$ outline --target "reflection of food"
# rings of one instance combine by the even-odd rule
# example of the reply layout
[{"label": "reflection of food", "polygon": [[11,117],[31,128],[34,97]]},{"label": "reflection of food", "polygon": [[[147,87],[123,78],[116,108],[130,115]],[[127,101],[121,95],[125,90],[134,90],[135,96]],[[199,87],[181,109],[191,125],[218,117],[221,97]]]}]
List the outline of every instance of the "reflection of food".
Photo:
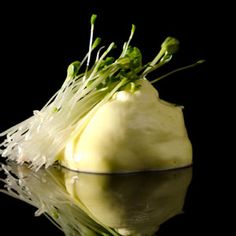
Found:
[{"label": "reflection of food", "polygon": [[[69,193],[80,200],[98,220],[102,222],[109,227],[116,228],[121,234],[150,235],[155,232],[160,225],[174,215],[181,213],[183,206],[187,188],[190,182],[192,172],[191,168],[172,171],[143,173],[128,175],[103,175],[81,174],[77,174],[73,172],[66,172],[65,178],[66,182],[66,187]],[[77,181],[71,182],[71,178],[79,177]]]},{"label": "reflection of food", "polygon": [[187,188],[190,182],[192,172],[191,168],[161,172],[142,173],[129,175],[99,175],[79,173],[53,167],[46,170],[42,169],[35,173],[24,166],[18,167],[12,164],[7,166],[2,166],[7,176],[4,180],[7,190],[3,190],[12,196],[20,199],[34,206],[38,209],[35,214],[39,215],[43,213],[59,226],[67,236],[76,235],[80,235],[84,236],[91,235],[151,235],[158,230],[159,226],[168,219],[182,211]]}]

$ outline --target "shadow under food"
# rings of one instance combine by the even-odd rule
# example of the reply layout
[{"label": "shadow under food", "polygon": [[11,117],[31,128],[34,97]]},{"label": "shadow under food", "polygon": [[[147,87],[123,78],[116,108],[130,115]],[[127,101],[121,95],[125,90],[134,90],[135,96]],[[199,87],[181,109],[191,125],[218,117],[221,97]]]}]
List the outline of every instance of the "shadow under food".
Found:
[{"label": "shadow under food", "polygon": [[6,165],[2,165],[2,170],[5,174],[5,178],[0,180],[4,183],[4,188],[0,191],[24,201],[34,206],[38,209],[35,214],[37,216],[44,214],[58,227],[68,236],[75,235],[83,235],[81,236],[93,235],[153,235],[158,229],[160,225],[177,214],[181,213],[184,205],[185,196],[192,177],[192,167],[175,170],[156,172],[148,172],[133,174],[110,175],[79,173],[55,166],[47,169],[42,169],[37,172],[33,172],[26,166],[18,166],[14,163],[9,163]]}]

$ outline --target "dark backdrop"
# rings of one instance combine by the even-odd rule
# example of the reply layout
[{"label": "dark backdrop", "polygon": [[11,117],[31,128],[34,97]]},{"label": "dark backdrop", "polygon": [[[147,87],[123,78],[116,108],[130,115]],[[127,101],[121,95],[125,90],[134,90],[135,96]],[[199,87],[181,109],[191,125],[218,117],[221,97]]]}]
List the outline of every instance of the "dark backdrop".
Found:
[{"label": "dark backdrop", "polygon": [[[223,172],[219,173],[217,169],[221,164],[221,153],[218,147],[216,125],[217,125],[215,99],[219,92],[217,88],[220,79],[213,74],[216,59],[215,48],[218,43],[216,39],[220,37],[221,17],[215,2],[213,6],[203,1],[189,1],[189,3],[165,1],[113,1],[63,1],[44,3],[40,1],[9,3],[1,6],[0,69],[0,86],[1,92],[0,127],[1,131],[26,118],[32,114],[32,110],[41,108],[53,93],[59,88],[65,77],[68,64],[75,60],[81,60],[87,51],[89,36],[89,21],[92,13],[98,14],[95,31],[95,35],[102,37],[103,44],[108,45],[111,41],[115,41],[119,47],[128,38],[132,22],[137,26],[132,43],[143,51],[143,59],[146,63],[151,60],[159,50],[161,42],[168,36],[174,36],[180,40],[180,49],[171,62],[163,71],[173,69],[183,65],[190,64],[200,59],[205,59],[206,63],[190,70],[176,74],[160,82],[156,86],[162,98],[184,106],[185,121],[194,150],[194,174],[185,207],[186,214],[178,217],[166,223],[160,231],[159,235],[172,235],[177,232],[183,235],[191,235],[218,232],[220,223],[225,226],[224,230],[227,230],[228,224],[222,210],[225,206],[221,200],[223,196],[222,191],[226,186],[222,183]],[[32,235],[29,225],[38,228],[41,233],[59,235],[61,233],[44,219],[34,219],[31,215],[35,212],[31,208],[1,194],[0,209],[1,226],[6,228],[12,225],[22,226],[18,231],[25,235]]]}]

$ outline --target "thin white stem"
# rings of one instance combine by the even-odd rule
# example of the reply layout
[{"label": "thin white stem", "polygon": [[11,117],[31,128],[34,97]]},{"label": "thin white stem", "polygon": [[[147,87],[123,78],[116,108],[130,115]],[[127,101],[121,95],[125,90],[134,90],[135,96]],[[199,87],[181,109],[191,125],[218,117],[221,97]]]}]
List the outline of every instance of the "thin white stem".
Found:
[{"label": "thin white stem", "polygon": [[198,61],[195,63],[179,68],[176,69],[164,75],[159,77],[156,79],[151,81],[151,83],[154,83],[161,80],[162,79],[167,77],[173,74],[184,70],[189,69],[198,65],[204,62],[204,60],[199,60],[201,61]]}]

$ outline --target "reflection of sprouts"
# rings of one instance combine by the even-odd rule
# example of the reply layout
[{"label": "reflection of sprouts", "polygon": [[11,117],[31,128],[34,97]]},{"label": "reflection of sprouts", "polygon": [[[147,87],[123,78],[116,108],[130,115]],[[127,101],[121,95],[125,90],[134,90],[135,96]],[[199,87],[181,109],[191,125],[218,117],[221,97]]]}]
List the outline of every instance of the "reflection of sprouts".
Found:
[{"label": "reflection of sprouts", "polygon": [[92,216],[83,204],[78,200],[71,197],[67,192],[64,185],[62,175],[58,168],[52,167],[46,170],[41,170],[36,173],[31,171],[25,166],[18,166],[12,165],[10,166],[2,165],[1,171],[4,171],[7,177],[4,179],[0,179],[5,185],[5,189],[1,189],[0,191],[20,200],[24,201],[38,209],[35,213],[35,216],[39,216],[43,214],[56,226],[68,236],[81,235],[81,236],[88,235],[114,235],[119,236],[116,232],[93,219]]},{"label": "reflection of sprouts", "polygon": [[[37,172],[34,172],[25,166],[18,166],[11,162],[7,165],[2,165],[1,172],[5,172],[6,178],[0,180],[4,185],[5,189],[0,191],[30,204],[38,209],[35,213],[36,216],[43,214],[68,236],[131,236],[140,236],[153,235],[158,230],[159,226],[174,216],[182,212],[187,189],[191,180],[191,168],[168,171],[116,175],[90,174],[80,173],[53,166],[47,169],[41,169]],[[139,186],[143,186],[141,192]],[[137,192],[139,193],[138,199]]]}]

